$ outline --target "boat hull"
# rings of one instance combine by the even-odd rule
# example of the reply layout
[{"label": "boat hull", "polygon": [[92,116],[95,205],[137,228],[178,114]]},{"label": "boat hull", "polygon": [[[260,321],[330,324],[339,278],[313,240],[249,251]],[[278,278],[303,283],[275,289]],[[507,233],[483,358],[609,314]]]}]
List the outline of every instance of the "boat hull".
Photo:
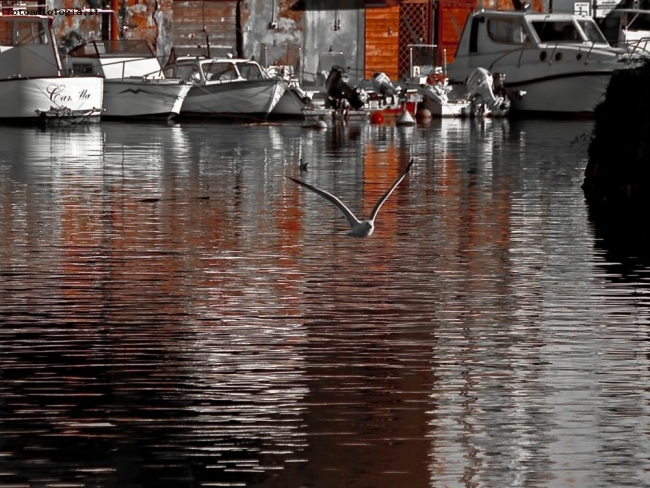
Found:
[{"label": "boat hull", "polygon": [[106,79],[104,83],[104,118],[173,118],[180,113],[183,103],[191,87],[189,84],[182,84],[177,81],[167,80],[124,80]]},{"label": "boat hull", "polygon": [[591,115],[603,97],[611,77],[616,70],[633,68],[644,60],[638,56],[632,56],[621,49],[610,47],[593,19],[567,13],[537,13],[521,11],[479,10],[468,16],[453,62],[447,66],[447,75],[452,83],[465,84],[476,68],[482,68],[495,75],[500,75],[510,99],[512,112],[529,112],[552,115]]},{"label": "boat hull", "polygon": [[444,88],[440,85],[418,85],[417,91],[422,100],[420,103],[420,110],[428,110],[432,117],[464,117],[470,115],[470,101],[464,97],[458,96],[455,91],[452,91],[453,95],[451,97],[448,89]]},{"label": "boat hull", "polygon": [[401,102],[396,100],[392,104],[373,103],[372,100],[369,104],[369,109],[373,114],[377,113],[384,117],[393,117],[398,118],[402,114],[405,108],[414,118],[416,116],[418,107],[418,102],[414,101]]},{"label": "boat hull", "polygon": [[523,112],[529,112],[542,114],[547,113],[583,115],[593,114],[594,109],[604,98],[607,87],[612,75],[612,71],[607,72],[586,72],[560,75],[508,83],[506,83],[506,87],[516,90],[522,90],[527,93],[519,100],[512,99],[512,110]]},{"label": "boat hull", "polygon": [[303,111],[303,115],[308,126],[316,125],[320,121],[326,121],[326,119],[330,119],[334,121],[361,122],[369,121],[372,113],[370,109],[363,108],[359,110],[349,110],[344,112],[340,112],[331,108],[305,108]]},{"label": "boat hull", "polygon": [[[579,70],[575,70],[570,66],[565,67],[543,66],[522,64],[521,66],[492,66],[493,72],[505,75],[505,88],[526,92],[522,97],[512,97],[512,111],[541,113],[574,114],[592,114],[598,103],[604,99],[605,92],[614,70],[614,66],[581,66]],[[455,81],[458,82],[463,78],[455,76]]]},{"label": "boat hull", "polygon": [[69,78],[59,77],[44,77],[42,78],[24,78],[0,80],[0,120],[42,120],[45,114],[57,114],[54,118],[62,119],[83,117],[89,122],[98,122],[103,104],[103,79],[99,77]]},{"label": "boat hull", "polygon": [[[491,62],[486,56],[482,64],[489,65],[493,73],[505,74],[505,88],[526,92],[522,97],[512,97],[512,111],[526,112],[566,114],[592,114],[598,103],[603,99],[607,86],[616,67],[614,62],[579,63],[574,59],[581,54],[577,49],[557,49],[557,53],[564,55],[562,62],[548,63],[541,63],[539,59],[540,53],[546,51],[530,50],[525,51],[518,56],[514,53]],[[465,80],[481,61],[478,55],[472,63],[467,63],[471,67],[458,70],[451,64],[449,68],[450,77],[457,83]]]},{"label": "boat hull", "polygon": [[229,116],[250,116],[266,118],[276,105],[286,90],[286,82],[274,79],[263,79],[261,80],[237,80],[232,82],[207,84],[193,86],[186,97],[181,110],[181,115],[186,116],[218,117]]},{"label": "boat hull", "polygon": [[274,107],[270,115],[274,117],[283,118],[302,118],[304,115],[303,110],[309,107],[309,104],[302,99],[293,89],[286,89],[276,105]]},{"label": "boat hull", "polygon": [[438,101],[426,96],[424,96],[420,107],[429,111],[432,117],[465,117],[470,115],[470,103],[467,101],[449,101],[441,103]]}]

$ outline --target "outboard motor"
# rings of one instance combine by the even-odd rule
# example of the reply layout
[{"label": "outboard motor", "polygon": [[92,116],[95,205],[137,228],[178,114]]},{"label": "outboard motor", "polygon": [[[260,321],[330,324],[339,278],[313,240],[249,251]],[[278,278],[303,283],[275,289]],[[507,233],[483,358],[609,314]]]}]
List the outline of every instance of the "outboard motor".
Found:
[{"label": "outboard motor", "polygon": [[479,116],[489,113],[495,116],[504,116],[509,112],[510,106],[510,101],[505,92],[504,81],[505,75],[496,74],[497,80],[496,88],[494,78],[490,72],[483,68],[477,68],[472,72],[468,78],[467,83],[473,114]]},{"label": "outboard motor", "polygon": [[367,96],[363,90],[351,88],[347,82],[348,78],[343,67],[338,66],[333,66],[326,80],[325,87],[327,95],[338,102],[345,100],[355,109],[357,110],[363,107],[367,100]]},{"label": "outboard motor", "polygon": [[374,90],[378,95],[383,96],[396,96],[398,93],[398,91],[391,82],[389,77],[383,72],[373,73],[372,80],[372,85]]}]

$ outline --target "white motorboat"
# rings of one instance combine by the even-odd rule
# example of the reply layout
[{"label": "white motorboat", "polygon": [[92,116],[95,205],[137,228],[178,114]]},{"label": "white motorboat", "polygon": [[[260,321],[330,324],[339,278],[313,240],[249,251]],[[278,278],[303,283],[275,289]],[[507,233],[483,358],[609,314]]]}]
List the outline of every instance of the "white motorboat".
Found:
[{"label": "white motorboat", "polygon": [[103,41],[92,41],[76,47],[67,54],[66,63],[76,76],[100,76],[104,78],[104,112],[102,116],[106,118],[172,118],[178,115],[192,85],[181,80],[165,78],[161,65],[145,41],[107,40]]},{"label": "white motorboat", "polygon": [[99,121],[103,103],[103,79],[99,76],[80,78],[63,76],[61,62],[52,30],[53,18],[45,16],[0,15],[0,121],[21,120],[27,121],[36,120],[61,123],[95,122]]},{"label": "white motorboat", "polygon": [[215,117],[248,117],[265,119],[277,104],[287,88],[287,83],[281,79],[269,77],[257,62],[251,60],[230,58],[206,58],[180,57],[166,68],[166,73],[189,82],[193,84],[182,106],[181,114],[188,116]]},{"label": "white motorboat", "polygon": [[317,107],[313,100],[316,92],[309,92],[303,89],[299,84],[297,79],[293,79],[286,80],[287,87],[284,93],[271,112],[270,116],[276,118],[302,118],[304,115],[304,110],[308,110]]},{"label": "white motorboat", "polygon": [[281,98],[274,108],[270,115],[279,118],[299,118],[303,117],[304,111],[313,107],[314,105],[310,96],[298,85],[289,85]]},{"label": "white motorboat", "polygon": [[466,86],[450,85],[447,78],[441,78],[435,77],[432,84],[424,77],[414,77],[407,81],[407,86],[416,86],[418,94],[422,97],[421,108],[429,111],[432,117],[479,117],[483,116],[500,117],[506,116],[509,112],[512,98],[520,99],[526,93],[521,91],[506,90],[503,81],[505,75],[500,75],[495,82],[494,76],[484,68],[475,68],[468,78]]},{"label": "white motorboat", "polygon": [[[432,117],[465,117],[471,115],[471,103],[469,99],[465,97],[464,89],[462,95],[449,97],[452,88],[445,80],[434,84],[424,83],[415,84],[412,80],[409,84],[417,86],[417,92],[422,96],[421,108],[428,110]],[[462,91],[457,88],[456,92]]]},{"label": "white motorboat", "polygon": [[635,66],[641,58],[632,56],[625,50],[610,46],[592,18],[569,14],[549,13],[530,13],[522,11],[498,11],[480,10],[468,16],[454,60],[448,67],[448,76],[452,82],[465,83],[470,74],[477,68],[484,68],[492,73],[505,75],[505,89],[526,92],[524,97],[512,99],[512,109],[526,112],[576,114],[591,114],[602,98],[614,70]]}]

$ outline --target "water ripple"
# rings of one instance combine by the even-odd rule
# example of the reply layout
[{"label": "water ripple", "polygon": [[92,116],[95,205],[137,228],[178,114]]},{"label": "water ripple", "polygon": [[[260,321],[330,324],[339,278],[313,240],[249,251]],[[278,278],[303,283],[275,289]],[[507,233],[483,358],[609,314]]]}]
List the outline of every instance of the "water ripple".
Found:
[{"label": "water ripple", "polygon": [[[298,125],[165,125],[111,124],[64,132],[6,128],[0,166],[0,485],[8,487],[286,486],[575,487],[648,486],[648,353],[649,267],[616,262],[593,234],[579,187],[585,163],[585,149],[570,143],[589,126],[584,121],[452,121],[410,129],[365,125],[306,131]],[[346,222],[332,206],[282,177],[297,176],[300,156],[310,163],[305,180],[333,191],[354,209],[365,214],[411,156],[418,164],[382,208],[372,239],[345,238]]]}]

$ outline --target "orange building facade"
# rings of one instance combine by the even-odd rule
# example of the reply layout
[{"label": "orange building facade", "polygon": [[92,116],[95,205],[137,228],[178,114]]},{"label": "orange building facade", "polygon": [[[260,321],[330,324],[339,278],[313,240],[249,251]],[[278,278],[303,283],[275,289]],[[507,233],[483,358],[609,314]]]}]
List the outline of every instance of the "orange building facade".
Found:
[{"label": "orange building facade", "polygon": [[[512,0],[402,0],[391,4],[365,8],[365,77],[370,78],[374,72],[384,72],[393,79],[407,76],[410,63],[418,65],[426,64],[440,66],[453,61],[457,45],[469,13],[480,8],[490,9],[513,10]],[[544,11],[543,0],[531,0],[532,11]]]}]

